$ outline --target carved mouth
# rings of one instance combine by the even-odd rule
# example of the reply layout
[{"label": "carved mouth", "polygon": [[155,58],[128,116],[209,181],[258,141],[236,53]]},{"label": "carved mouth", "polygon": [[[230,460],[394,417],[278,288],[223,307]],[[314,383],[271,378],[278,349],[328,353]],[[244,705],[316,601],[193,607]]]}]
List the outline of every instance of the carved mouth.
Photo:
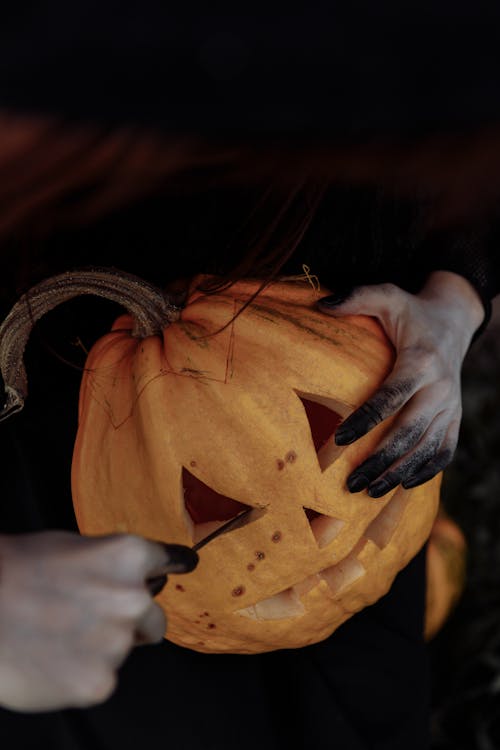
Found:
[{"label": "carved mouth", "polygon": [[[360,578],[366,574],[367,570],[358,558],[367,543],[372,541],[381,552],[388,544],[399,523],[409,501],[409,493],[400,487],[375,519],[368,525],[355,548],[342,560],[308,577],[296,584],[268,598],[261,600],[250,606],[236,611],[235,614],[258,620],[277,620],[285,618],[299,617],[305,613],[305,607],[300,599],[323,581],[327,582],[330,598],[335,598],[344,592]],[[345,523],[337,519],[331,519],[310,513],[305,509],[312,527],[314,523],[326,524],[330,523],[330,532],[337,521],[337,534]]]},{"label": "carved mouth", "polygon": [[253,605],[236,611],[236,614],[259,620],[275,620],[293,617],[299,617],[305,613],[305,608],[301,600],[303,596],[320,584],[322,580],[327,583],[331,598],[347,588],[367,572],[357,557],[367,540],[363,539],[349,555],[337,564],[330,566],[313,575],[309,576],[300,582],[270,597],[259,601]]}]

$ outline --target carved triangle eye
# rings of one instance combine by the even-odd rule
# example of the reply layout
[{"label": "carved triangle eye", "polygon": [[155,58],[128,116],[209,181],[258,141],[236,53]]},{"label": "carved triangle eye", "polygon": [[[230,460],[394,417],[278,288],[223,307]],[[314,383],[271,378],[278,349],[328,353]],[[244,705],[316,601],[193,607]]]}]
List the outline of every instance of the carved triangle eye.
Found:
[{"label": "carved triangle eye", "polygon": [[193,526],[193,541],[198,542],[224,523],[250,507],[243,503],[215,491],[184,467],[183,466],[182,477],[182,483],[185,507]]},{"label": "carved triangle eye", "polygon": [[335,445],[333,436],[343,417],[338,409],[346,410],[343,406],[330,399],[315,400],[315,397],[307,394],[297,393],[304,408],[309,425],[312,439],[322,472],[331,465],[342,449]]}]

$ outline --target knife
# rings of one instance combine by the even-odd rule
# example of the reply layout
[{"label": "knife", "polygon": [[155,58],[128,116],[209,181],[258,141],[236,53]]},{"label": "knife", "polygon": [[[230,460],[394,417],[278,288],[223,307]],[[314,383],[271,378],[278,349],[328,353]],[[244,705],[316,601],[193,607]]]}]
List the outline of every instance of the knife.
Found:
[{"label": "knife", "polygon": [[[196,552],[212,541],[216,538],[225,533],[242,525],[244,521],[254,508],[249,507],[216,529],[191,547],[192,551]],[[168,581],[168,577],[165,573],[164,575],[154,576],[147,579],[146,584],[150,593],[153,597],[160,593]]]},{"label": "knife", "polygon": [[219,527],[192,546],[192,550],[196,552],[219,536],[230,530],[237,528],[241,525],[243,520],[247,517],[254,508],[253,507],[249,507]]}]

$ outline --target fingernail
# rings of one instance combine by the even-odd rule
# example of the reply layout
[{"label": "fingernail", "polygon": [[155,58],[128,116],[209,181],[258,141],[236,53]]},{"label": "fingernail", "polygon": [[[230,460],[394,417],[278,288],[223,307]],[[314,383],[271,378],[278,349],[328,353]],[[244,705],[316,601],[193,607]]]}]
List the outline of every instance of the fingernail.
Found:
[{"label": "fingernail", "polygon": [[341,446],[350,444],[357,439],[357,434],[353,430],[349,429],[344,430],[340,429],[335,433],[335,441],[336,445]]},{"label": "fingernail", "polygon": [[374,499],[378,499],[392,488],[384,482],[374,484],[369,487],[367,493],[370,497]]},{"label": "fingernail", "polygon": [[355,493],[364,490],[369,484],[369,480],[364,474],[360,473],[361,474],[354,474],[349,477],[347,481],[347,486],[350,492]]},{"label": "fingernail", "polygon": [[421,479],[416,478],[418,477],[412,477],[414,478],[409,478],[402,482],[402,487],[405,489],[411,489],[423,483]]},{"label": "fingernail", "polygon": [[157,576],[147,579],[146,584],[151,595],[153,597],[157,596],[162,590],[168,581],[167,575],[160,575],[162,576]]},{"label": "fingernail", "polygon": [[185,573],[190,572],[195,569],[199,561],[199,557],[197,553],[187,546],[175,544],[164,544],[164,548],[167,554],[167,559],[164,567],[167,573]]},{"label": "fingernail", "polygon": [[347,288],[349,289],[339,290],[333,294],[325,297],[318,300],[318,304],[323,305],[327,307],[335,307],[345,302],[352,293],[353,289],[351,288]]}]

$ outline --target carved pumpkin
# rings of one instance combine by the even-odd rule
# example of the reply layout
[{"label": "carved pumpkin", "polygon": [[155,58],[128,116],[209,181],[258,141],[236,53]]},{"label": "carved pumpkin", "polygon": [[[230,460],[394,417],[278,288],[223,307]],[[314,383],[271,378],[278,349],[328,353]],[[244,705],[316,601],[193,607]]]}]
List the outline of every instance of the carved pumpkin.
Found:
[{"label": "carved pumpkin", "polygon": [[277,282],[268,286],[234,319],[236,313],[259,286],[247,280],[211,296],[193,291],[177,322],[165,328],[162,336],[131,337],[132,317],[123,315],[90,352],[82,384],[72,478],[75,512],[82,533],[131,532],[174,543],[192,545],[245,508],[252,508],[244,524],[212,540],[200,552],[199,568],[187,575],[171,577],[158,599],[168,616],[167,640],[199,651],[252,653],[307,645],[324,639],[349,617],[387,592],[395,576],[427,540],[438,508],[440,477],[407,492],[400,488],[376,501],[364,492],[352,495],[344,485],[348,475],[371,451],[389,425],[382,425],[354,444],[340,449],[331,438],[338,423],[375,390],[392,367],[393,351],[378,323],[367,317],[332,319],[315,310],[315,300],[329,290],[316,291],[308,284]]}]

